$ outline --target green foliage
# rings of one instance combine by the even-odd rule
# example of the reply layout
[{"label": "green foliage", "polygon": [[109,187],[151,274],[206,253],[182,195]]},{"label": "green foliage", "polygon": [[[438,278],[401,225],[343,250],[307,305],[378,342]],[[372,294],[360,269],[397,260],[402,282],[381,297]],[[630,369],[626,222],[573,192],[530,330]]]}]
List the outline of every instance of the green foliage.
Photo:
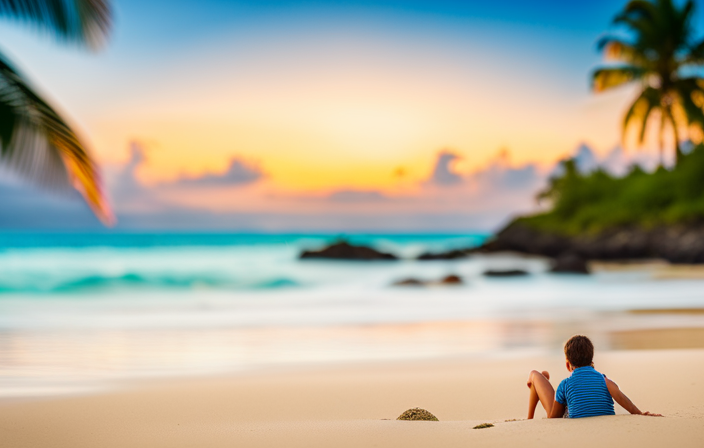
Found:
[{"label": "green foliage", "polygon": [[94,48],[100,47],[104,42],[111,28],[112,18],[111,6],[109,0],[0,0],[0,16],[17,20],[25,23],[40,31],[51,35],[63,42]]},{"label": "green foliage", "polygon": [[610,64],[596,69],[592,74],[592,87],[595,92],[600,92],[634,82],[640,82],[642,91],[628,109],[623,122],[624,143],[628,128],[637,129],[638,143],[642,145],[651,118],[657,118],[662,152],[667,128],[674,136],[674,150],[678,164],[682,155],[678,143],[687,138],[699,138],[704,131],[704,78],[697,76],[683,76],[694,67],[704,65],[704,41],[696,37],[694,26],[694,1],[679,2],[672,0],[630,0],[614,19],[614,24],[627,34],[628,38],[623,39],[623,33],[607,35],[600,40],[598,46]]},{"label": "green foliage", "polygon": [[[0,164],[35,184],[56,190],[74,188],[82,194],[96,215],[106,224],[113,224],[114,218],[104,194],[97,166],[85,145],[61,114],[39,95],[28,80],[0,53]],[[109,0],[0,0],[0,18],[8,18],[23,22],[53,36],[63,42],[96,48],[104,42],[110,29],[112,17]]]},{"label": "green foliage", "polygon": [[561,176],[551,179],[548,188],[539,194],[539,198],[548,200],[554,205],[550,212],[519,219],[522,223],[547,231],[569,235],[584,233],[594,233],[610,228],[628,226],[650,227],[662,225],[697,223],[704,221],[704,145],[699,145],[689,154],[683,156],[679,164],[672,171],[661,168],[652,173],[646,173],[636,165],[623,177],[614,177],[601,169],[585,175],[579,173],[573,159],[563,162],[564,172]]}]

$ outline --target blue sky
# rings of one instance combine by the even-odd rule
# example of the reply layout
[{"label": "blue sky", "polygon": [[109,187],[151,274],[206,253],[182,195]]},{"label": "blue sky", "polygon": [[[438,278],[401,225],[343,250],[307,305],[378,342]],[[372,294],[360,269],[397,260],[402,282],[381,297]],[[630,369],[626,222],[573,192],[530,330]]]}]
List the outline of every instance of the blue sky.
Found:
[{"label": "blue sky", "polygon": [[[632,94],[632,89],[596,96],[589,92],[589,73],[601,60],[595,45],[625,2],[488,1],[233,1],[203,0],[115,1],[115,26],[108,45],[98,54],[63,46],[17,23],[0,22],[0,47],[69,118],[87,139],[108,177],[118,179],[134,158],[133,145],[140,147],[140,163],[130,173],[130,182],[139,186],[139,195],[161,195],[166,225],[173,221],[174,206],[183,215],[253,214],[292,215],[305,208],[298,228],[304,228],[308,213],[312,224],[337,211],[324,197],[393,198],[408,216],[423,216],[465,213],[461,226],[472,227],[472,216],[478,216],[477,227],[496,224],[531,198],[507,189],[503,208],[494,210],[467,188],[429,194],[427,187],[442,153],[453,153],[451,170],[463,179],[485,179],[476,173],[513,172],[544,172],[585,142],[602,158],[619,145],[621,114]],[[233,184],[220,190],[203,192],[199,179],[224,179],[233,165],[252,172],[257,182]],[[142,210],[137,193],[131,201],[123,186],[110,184],[118,211],[136,223]],[[456,196],[445,209],[438,211],[431,194]],[[359,214],[378,215],[377,203],[357,204]],[[182,179],[190,179],[191,190],[176,194],[164,185],[185,185]],[[158,227],[159,217],[149,216],[149,222]]]}]

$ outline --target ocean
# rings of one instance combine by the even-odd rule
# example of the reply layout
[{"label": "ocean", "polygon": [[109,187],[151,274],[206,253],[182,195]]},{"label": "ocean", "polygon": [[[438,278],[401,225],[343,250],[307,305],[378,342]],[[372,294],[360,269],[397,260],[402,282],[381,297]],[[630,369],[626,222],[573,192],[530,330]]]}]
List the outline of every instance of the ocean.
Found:
[{"label": "ocean", "polygon": [[[422,252],[477,246],[487,239],[487,234],[445,235],[357,235],[166,233],[53,233],[0,232],[0,397],[20,397],[89,392],[114,387],[132,379],[185,375],[209,375],[304,364],[466,356],[511,356],[559,349],[565,335],[588,331],[599,345],[607,346],[609,331],[647,327],[704,326],[701,315],[632,315],[630,309],[704,307],[703,279],[658,277],[658,265],[597,271],[592,275],[549,274],[549,260],[515,255],[479,255],[456,261],[415,261]],[[297,259],[301,250],[319,248],[342,237],[399,255],[400,261],[359,262]],[[454,286],[400,287],[392,283],[410,277],[433,281],[451,274],[462,276],[463,284]],[[487,269],[524,269],[529,275],[512,278],[490,278],[482,275]]]}]

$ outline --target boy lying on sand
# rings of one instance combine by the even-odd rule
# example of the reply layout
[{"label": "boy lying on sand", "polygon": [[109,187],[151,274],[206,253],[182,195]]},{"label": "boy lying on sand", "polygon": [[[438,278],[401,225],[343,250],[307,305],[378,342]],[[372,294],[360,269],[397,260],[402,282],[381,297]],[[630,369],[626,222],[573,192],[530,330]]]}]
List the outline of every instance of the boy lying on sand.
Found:
[{"label": "boy lying on sand", "polygon": [[534,370],[530,373],[527,384],[530,390],[528,418],[532,420],[539,400],[545,409],[549,418],[560,418],[564,416],[571,418],[578,418],[605,415],[614,415],[614,400],[625,409],[632,414],[655,416],[663,415],[646,412],[641,412],[625,394],[621,391],[616,383],[594,369],[592,360],[594,352],[593,343],[585,336],[574,336],[565,344],[566,366],[571,375],[560,383],[556,392],[549,381],[550,376],[547,371],[539,372]]}]

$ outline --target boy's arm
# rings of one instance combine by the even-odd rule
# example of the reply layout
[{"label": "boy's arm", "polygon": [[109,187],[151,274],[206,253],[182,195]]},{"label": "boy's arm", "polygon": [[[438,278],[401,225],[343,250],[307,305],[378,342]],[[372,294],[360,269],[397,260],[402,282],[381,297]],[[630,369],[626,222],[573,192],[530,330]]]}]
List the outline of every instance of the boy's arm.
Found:
[{"label": "boy's arm", "polygon": [[655,416],[663,416],[660,414],[656,414],[648,412],[641,412],[635,404],[622,392],[617,384],[611,380],[605,377],[606,384],[609,391],[613,399],[627,411],[632,414]]},{"label": "boy's arm", "polygon": [[565,406],[557,401],[554,401],[552,406],[551,411],[548,416],[548,418],[562,418],[564,414],[565,410]]}]

